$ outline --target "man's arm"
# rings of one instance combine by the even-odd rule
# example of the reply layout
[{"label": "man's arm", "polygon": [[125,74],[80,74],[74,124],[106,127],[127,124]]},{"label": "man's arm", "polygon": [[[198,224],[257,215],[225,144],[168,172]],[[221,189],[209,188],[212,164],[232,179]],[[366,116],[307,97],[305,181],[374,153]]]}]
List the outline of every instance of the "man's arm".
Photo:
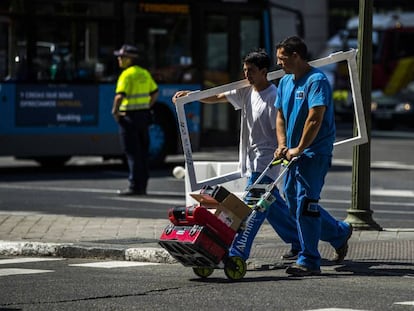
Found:
[{"label": "man's arm", "polygon": [[[200,99],[199,101],[203,103],[211,104],[216,103],[223,103],[228,102],[224,93],[222,93],[206,98]],[[180,91],[176,92],[172,98],[173,103],[175,104],[178,97],[181,97],[186,96],[186,95],[192,91],[190,91],[184,90],[186,91]]]},{"label": "man's arm", "polygon": [[120,94],[116,94],[113,101],[112,112],[112,114],[115,120],[118,122],[119,118],[119,117],[121,114],[119,110],[119,108],[122,102],[122,100],[124,96],[123,94],[119,93]]},{"label": "man's arm", "polygon": [[154,105],[158,97],[159,93],[158,89],[156,90],[155,91],[150,93],[150,103],[149,107],[152,108]]},{"label": "man's arm", "polygon": [[326,108],[325,106],[317,106],[310,109],[307,118],[305,122],[303,131],[301,139],[297,147],[288,150],[287,154],[287,158],[290,159],[293,157],[298,156],[308,147],[310,146],[316,137],[320,129],[323,119]]},{"label": "man's arm", "polygon": [[203,103],[210,104],[219,103],[223,103],[228,102],[226,96],[222,93],[210,97],[201,99],[200,101]]},{"label": "man's arm", "polygon": [[277,111],[276,120],[276,134],[278,145],[278,147],[275,152],[274,155],[277,159],[282,158],[284,158],[286,153],[288,149],[286,146],[286,137],[285,120],[283,114],[283,113],[280,109]]}]

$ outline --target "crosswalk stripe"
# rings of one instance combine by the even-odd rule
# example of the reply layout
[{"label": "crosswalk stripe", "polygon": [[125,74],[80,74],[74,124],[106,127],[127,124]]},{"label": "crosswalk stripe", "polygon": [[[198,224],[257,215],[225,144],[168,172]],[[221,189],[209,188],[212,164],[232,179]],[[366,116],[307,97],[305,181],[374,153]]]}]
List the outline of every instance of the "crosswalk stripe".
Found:
[{"label": "crosswalk stripe", "polygon": [[157,265],[161,265],[158,263],[142,262],[122,261],[105,261],[103,262],[90,263],[76,264],[70,264],[69,266],[85,267],[102,268],[110,268],[129,267],[140,266]]},{"label": "crosswalk stripe", "polygon": [[12,264],[21,263],[39,262],[46,261],[55,261],[64,260],[64,258],[42,258],[32,257],[30,258],[23,258],[5,259],[0,259],[0,265]]},{"label": "crosswalk stripe", "polygon": [[20,275],[27,274],[34,274],[45,273],[54,272],[54,270],[48,270],[30,269],[12,268],[4,268],[0,269],[0,276]]},{"label": "crosswalk stripe", "polygon": [[405,305],[414,306],[414,301],[406,301],[404,302],[396,302],[393,304],[401,305]]}]

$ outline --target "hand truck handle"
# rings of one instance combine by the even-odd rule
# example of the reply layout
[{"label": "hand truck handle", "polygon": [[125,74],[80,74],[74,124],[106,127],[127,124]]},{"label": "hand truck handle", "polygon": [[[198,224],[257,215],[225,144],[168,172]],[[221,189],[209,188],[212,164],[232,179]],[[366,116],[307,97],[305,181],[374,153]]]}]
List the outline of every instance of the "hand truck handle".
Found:
[{"label": "hand truck handle", "polygon": [[249,191],[257,186],[262,179],[272,167],[282,164],[284,166],[285,166],[289,165],[289,161],[286,159],[281,158],[279,159],[273,158],[269,163],[265,169],[255,181],[255,182],[248,187],[247,187],[243,196],[243,198],[246,196]]},{"label": "hand truck handle", "polygon": [[293,158],[289,161],[285,159],[284,158],[281,162],[284,167],[283,169],[273,183],[269,184],[266,188],[266,192],[262,195],[261,199],[256,203],[255,208],[257,210],[265,210],[273,203],[275,199],[273,196],[272,192],[277,186],[277,185],[282,179],[286,174],[287,172],[291,167],[299,158],[299,156]]}]

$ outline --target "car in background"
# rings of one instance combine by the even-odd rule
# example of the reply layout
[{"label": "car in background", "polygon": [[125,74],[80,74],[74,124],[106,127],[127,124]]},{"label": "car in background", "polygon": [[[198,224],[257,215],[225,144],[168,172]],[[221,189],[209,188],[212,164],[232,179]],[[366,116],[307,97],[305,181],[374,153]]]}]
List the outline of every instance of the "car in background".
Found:
[{"label": "car in background", "polygon": [[371,118],[374,128],[386,130],[390,130],[394,128],[398,125],[409,126],[414,127],[414,80],[407,85],[407,86],[397,93],[393,95],[386,95],[382,93],[372,94],[371,107]]}]

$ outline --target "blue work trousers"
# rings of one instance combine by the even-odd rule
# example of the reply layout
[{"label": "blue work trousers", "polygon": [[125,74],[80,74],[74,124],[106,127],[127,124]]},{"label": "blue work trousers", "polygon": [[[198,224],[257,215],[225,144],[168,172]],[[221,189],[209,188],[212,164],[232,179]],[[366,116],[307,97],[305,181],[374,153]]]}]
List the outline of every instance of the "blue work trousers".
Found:
[{"label": "blue work trousers", "polygon": [[[301,216],[298,221],[295,211],[289,207],[280,195],[278,189],[276,188],[271,192],[275,198],[275,202],[264,212],[254,211],[246,221],[245,229],[239,230],[229,250],[229,256],[239,256],[246,260],[249,258],[252,244],[257,233],[266,218],[269,223],[282,240],[287,244],[291,244],[291,248],[295,250],[301,251],[304,246],[303,230],[301,230],[300,222],[304,220]],[[330,243],[332,247],[337,248],[341,246],[346,241],[350,228],[348,224],[342,221],[337,221],[324,209],[318,205],[320,216],[309,220],[319,224],[315,230],[320,233],[315,234],[323,241]],[[255,171],[248,180],[247,187],[249,187],[261,174]],[[261,183],[269,184],[274,181],[270,178],[266,176],[262,179]],[[318,258],[317,263],[320,264],[320,257],[318,252]],[[291,174],[295,169],[290,170]]]},{"label": "blue work trousers", "polygon": [[302,155],[288,172],[286,178],[284,191],[288,206],[291,214],[295,216],[298,236],[301,246],[297,263],[305,266],[311,269],[320,269],[321,258],[318,249],[318,244],[319,240],[327,241],[335,248],[341,247],[347,240],[350,230],[350,225],[342,221],[338,221],[319,205],[320,194],[323,186],[325,177],[331,165],[331,157],[316,155],[309,157]]}]

